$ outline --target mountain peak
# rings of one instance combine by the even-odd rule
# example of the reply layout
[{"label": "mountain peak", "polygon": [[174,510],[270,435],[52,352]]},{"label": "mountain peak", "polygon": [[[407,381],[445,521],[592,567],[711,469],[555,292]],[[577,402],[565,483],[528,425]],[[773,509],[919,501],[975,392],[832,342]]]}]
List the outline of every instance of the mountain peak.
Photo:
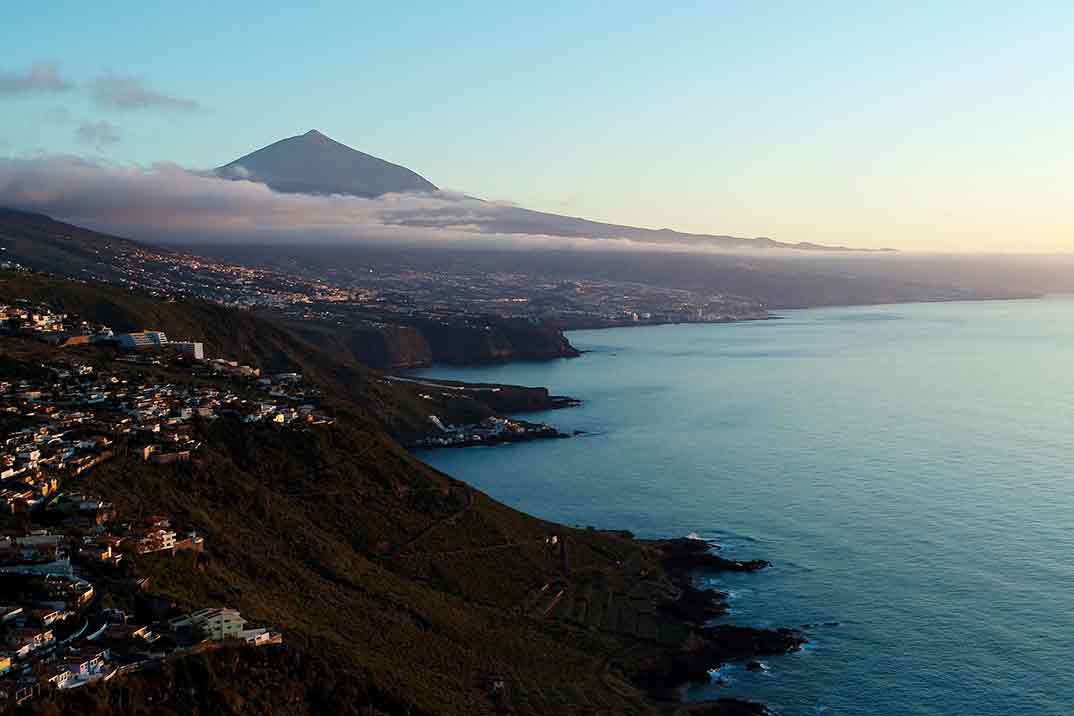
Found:
[{"label": "mountain peak", "polygon": [[220,177],[237,180],[250,180],[265,184],[276,191],[286,193],[355,195],[368,198],[390,193],[420,193],[438,191],[437,187],[410,169],[353,149],[327,136],[314,128],[303,134],[283,139],[218,168],[214,171]]}]

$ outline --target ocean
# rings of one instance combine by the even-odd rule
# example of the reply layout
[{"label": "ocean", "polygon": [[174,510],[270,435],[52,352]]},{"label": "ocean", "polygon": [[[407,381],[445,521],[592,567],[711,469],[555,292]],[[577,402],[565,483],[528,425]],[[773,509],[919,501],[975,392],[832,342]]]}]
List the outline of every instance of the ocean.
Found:
[{"label": "ocean", "polygon": [[577,408],[524,416],[586,435],[517,445],[423,452],[422,459],[519,509],[564,523],[630,530],[643,537],[696,535],[717,540],[731,557],[770,559],[774,566],[757,574],[721,575],[710,581],[732,594],[731,624],[804,627],[811,643],[800,653],[765,660],[769,670],[754,673],[732,664],[711,684],[688,688],[687,698],[743,697],[764,701],[780,715],[1071,714],[1074,703],[1074,297],[1051,297],[1039,300],[947,303],[817,309],[786,312],[781,320],[721,325],[681,325],[571,332],[570,341],[587,352],[578,359],[472,368],[437,367],[422,375],[542,386],[585,401]]}]

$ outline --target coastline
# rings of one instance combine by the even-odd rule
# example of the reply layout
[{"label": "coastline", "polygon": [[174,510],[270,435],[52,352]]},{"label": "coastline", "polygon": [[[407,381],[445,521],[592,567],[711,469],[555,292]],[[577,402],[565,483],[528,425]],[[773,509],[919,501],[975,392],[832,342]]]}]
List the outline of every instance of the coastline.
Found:
[{"label": "coastline", "polygon": [[[651,614],[638,613],[636,625],[630,626],[628,636],[659,644],[659,650],[642,664],[620,665],[628,682],[641,689],[661,713],[677,716],[760,716],[771,713],[762,701],[723,698],[693,702],[684,701],[684,692],[687,686],[712,682],[712,672],[732,661],[747,661],[747,668],[761,668],[758,658],[797,652],[808,641],[804,633],[794,628],[763,628],[715,622],[731,613],[727,592],[700,586],[699,577],[729,572],[754,573],[763,571],[771,564],[763,559],[733,560],[721,556],[716,543],[689,537],[639,540],[627,531],[600,530],[619,535],[652,551],[660,574],[643,569],[623,584],[623,592],[659,594],[649,598]],[[447,447],[476,447],[549,438],[572,437],[549,425],[527,424],[545,428],[537,434],[493,440],[463,441],[443,445],[414,443],[409,449],[426,450]],[[487,391],[497,387],[514,387],[439,379],[407,378],[401,379],[412,384],[441,387],[450,386],[457,390]],[[553,396],[557,403],[520,411],[561,409],[582,404],[578,399]],[[641,635],[643,619],[656,619],[656,631]],[[610,629],[605,618],[598,618],[598,624],[582,622],[587,628]],[[554,610],[565,589],[561,589],[543,616]],[[610,630],[622,634],[623,624],[613,621]],[[662,636],[670,631],[679,637],[671,641]],[[665,586],[653,591],[653,580]],[[607,654],[609,665],[617,655]],[[539,388],[547,395],[547,388]]]}]

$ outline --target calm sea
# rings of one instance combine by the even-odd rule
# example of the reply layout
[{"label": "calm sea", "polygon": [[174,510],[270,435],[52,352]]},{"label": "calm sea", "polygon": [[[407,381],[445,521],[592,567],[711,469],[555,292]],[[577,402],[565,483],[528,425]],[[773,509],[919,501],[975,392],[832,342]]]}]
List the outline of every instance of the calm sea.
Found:
[{"label": "calm sea", "polygon": [[767,557],[775,566],[763,573],[715,579],[733,594],[733,624],[807,626],[811,645],[802,653],[768,660],[769,672],[751,673],[734,666],[724,671],[724,684],[690,689],[690,697],[743,696],[767,701],[779,714],[1069,714],[1074,712],[1074,298],[1066,297],[1034,301],[953,303],[792,311],[783,320],[729,325],[691,325],[573,332],[570,340],[588,353],[579,359],[472,369],[436,368],[425,375],[535,385],[585,400],[581,408],[539,414],[534,418],[589,435],[568,440],[424,453],[425,460],[524,511],[571,524],[631,529],[641,536],[697,535],[718,539],[735,557]]}]

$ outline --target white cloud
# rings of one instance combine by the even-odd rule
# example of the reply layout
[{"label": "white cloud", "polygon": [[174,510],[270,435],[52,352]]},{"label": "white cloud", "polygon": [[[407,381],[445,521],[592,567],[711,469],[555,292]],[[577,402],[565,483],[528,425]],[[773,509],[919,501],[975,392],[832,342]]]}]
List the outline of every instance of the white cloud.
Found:
[{"label": "white cloud", "polygon": [[[160,163],[147,168],[134,165],[102,162],[67,156],[0,159],[0,205],[47,213],[55,218],[136,239],[163,241],[300,241],[319,243],[347,241],[390,242],[399,244],[460,243],[516,248],[618,248],[674,250],[714,250],[718,244],[688,241],[689,237],[600,225],[601,233],[585,234],[587,222],[531,212],[503,203],[481,201],[458,193],[392,194],[373,199],[337,195],[323,196],[278,193],[259,183],[219,178],[209,173],[193,172],[173,164]],[[87,137],[111,138],[106,129],[87,131]],[[616,235],[616,229],[641,233]]]}]

